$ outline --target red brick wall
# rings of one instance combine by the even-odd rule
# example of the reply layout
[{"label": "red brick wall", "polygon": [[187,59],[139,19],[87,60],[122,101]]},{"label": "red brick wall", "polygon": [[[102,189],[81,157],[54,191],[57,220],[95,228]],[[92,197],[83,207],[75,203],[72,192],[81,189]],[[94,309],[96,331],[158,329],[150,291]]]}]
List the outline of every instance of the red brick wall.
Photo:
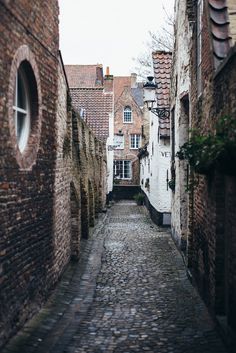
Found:
[{"label": "red brick wall", "polygon": [[[55,117],[57,98],[57,70],[58,32],[58,6],[57,1],[18,1],[0,1],[0,11],[1,15],[0,28],[1,33],[0,40],[0,125],[1,130],[0,149],[0,207],[1,229],[1,289],[0,293],[1,313],[4,330],[0,337],[0,344],[5,341],[6,337],[16,326],[16,322],[22,323],[29,314],[37,308],[48,292],[52,282],[53,246],[53,218],[52,210],[55,151]],[[11,133],[12,112],[11,107],[15,78],[11,76],[17,68],[13,66],[20,62],[20,57],[14,57],[21,45],[25,45],[20,54],[27,57],[31,62],[34,72],[38,86],[38,90],[41,115],[37,130],[30,138],[31,147],[22,157],[17,149],[14,137]],[[47,26],[45,26],[45,12],[47,16]]]},{"label": "red brick wall", "polygon": [[[141,110],[134,101],[133,97],[131,95],[131,91],[129,87],[125,87],[125,88],[121,95],[115,103],[114,130],[114,134],[118,134],[121,129],[124,136],[124,149],[116,150],[114,152],[114,160],[130,160],[132,167],[132,180],[119,180],[119,185],[139,185],[140,183],[139,170],[138,149],[130,149],[130,134],[138,134],[142,135],[143,118],[143,114]],[[132,110],[133,123],[123,123],[123,111],[126,106],[130,106]]]},{"label": "red brick wall", "polygon": [[[235,268],[236,244],[234,234],[236,227],[235,213],[236,209],[236,192],[235,177],[228,177],[214,169],[211,175],[205,176],[195,176],[196,185],[194,189],[192,209],[190,211],[191,218],[189,240],[189,262],[200,292],[211,310],[215,314],[226,315],[231,326],[236,327],[235,319],[236,307],[236,272]],[[236,112],[236,63],[235,54],[219,72],[216,77],[214,71],[211,39],[208,21],[208,10],[206,6],[204,10],[202,57],[202,73],[203,87],[202,94],[198,97],[197,90],[197,81],[196,58],[197,54],[196,39],[196,24],[194,28],[191,67],[191,99],[190,106],[192,127],[198,127],[203,134],[214,129],[215,122],[224,115],[234,116]]]}]

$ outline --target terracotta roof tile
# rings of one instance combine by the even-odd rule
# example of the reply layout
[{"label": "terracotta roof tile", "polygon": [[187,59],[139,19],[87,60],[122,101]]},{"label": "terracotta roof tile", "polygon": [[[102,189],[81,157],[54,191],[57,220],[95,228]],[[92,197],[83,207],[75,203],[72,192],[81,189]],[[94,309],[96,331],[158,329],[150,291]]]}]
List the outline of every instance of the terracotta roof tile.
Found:
[{"label": "terracotta roof tile", "polygon": [[[157,85],[156,93],[157,101],[157,107],[164,107],[169,108],[170,88],[171,75],[172,57],[172,53],[163,51],[157,51],[152,53],[154,73],[154,78]],[[163,119],[159,119],[159,123],[160,135],[162,137],[170,137],[170,119],[168,118]]]},{"label": "terracotta roof tile", "polygon": [[82,117],[87,123],[98,139],[102,140],[106,140],[109,134],[109,114],[112,113],[113,107],[113,93],[104,93],[103,87],[98,88],[71,88],[70,93],[71,91],[72,103],[76,111],[81,112]]},{"label": "terracotta roof tile", "polygon": [[101,64],[98,64],[94,65],[65,65],[65,69],[70,89],[71,88],[83,88],[98,87],[103,85],[103,69]]},{"label": "terracotta roof tile", "polygon": [[229,26],[227,6],[227,0],[208,0],[209,6],[209,10],[211,26],[211,30],[213,41],[213,50],[215,67],[218,67],[222,60],[226,57],[228,52],[230,48],[230,42],[231,38],[229,35]]}]

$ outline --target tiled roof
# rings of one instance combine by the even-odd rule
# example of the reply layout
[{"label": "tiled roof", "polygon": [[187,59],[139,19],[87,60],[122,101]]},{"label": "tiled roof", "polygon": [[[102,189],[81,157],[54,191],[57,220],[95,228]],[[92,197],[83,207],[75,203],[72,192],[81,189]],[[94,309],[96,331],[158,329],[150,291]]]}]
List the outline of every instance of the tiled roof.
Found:
[{"label": "tiled roof", "polygon": [[98,87],[103,85],[103,69],[101,64],[97,64],[95,65],[65,65],[65,70],[66,72],[69,85],[70,88],[85,88]]},{"label": "tiled roof", "polygon": [[229,35],[229,24],[227,6],[227,0],[208,0],[209,4],[209,9],[211,25],[211,29],[213,44],[214,62],[216,68],[226,56],[230,48],[230,42],[231,38]]},{"label": "tiled roof", "polygon": [[104,93],[103,87],[98,88],[71,88],[71,94],[73,107],[82,115],[82,117],[87,123],[98,139],[102,140],[106,140],[109,134],[109,114],[112,113],[113,105],[113,93]]},{"label": "tiled roof", "polygon": [[[171,75],[172,55],[170,52],[161,51],[157,51],[152,53],[153,62],[154,74],[155,81],[157,85],[156,93],[157,103],[157,107],[164,107],[169,108],[170,86]],[[160,137],[170,137],[170,118],[160,119],[159,117],[159,121]]]},{"label": "tiled roof", "polygon": [[131,93],[133,97],[137,104],[141,107],[144,105],[143,96],[143,83],[137,85],[139,86],[135,88],[131,88]]}]

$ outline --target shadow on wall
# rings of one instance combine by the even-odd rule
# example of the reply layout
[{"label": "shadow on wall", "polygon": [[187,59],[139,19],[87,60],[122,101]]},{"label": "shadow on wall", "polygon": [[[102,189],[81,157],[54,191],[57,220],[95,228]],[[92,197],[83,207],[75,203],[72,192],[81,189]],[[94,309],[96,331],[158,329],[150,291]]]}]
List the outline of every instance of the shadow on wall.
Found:
[{"label": "shadow on wall", "polygon": [[128,186],[114,185],[113,188],[113,200],[121,200],[123,199],[134,200],[134,195],[140,193],[141,191],[141,190],[140,186]]}]

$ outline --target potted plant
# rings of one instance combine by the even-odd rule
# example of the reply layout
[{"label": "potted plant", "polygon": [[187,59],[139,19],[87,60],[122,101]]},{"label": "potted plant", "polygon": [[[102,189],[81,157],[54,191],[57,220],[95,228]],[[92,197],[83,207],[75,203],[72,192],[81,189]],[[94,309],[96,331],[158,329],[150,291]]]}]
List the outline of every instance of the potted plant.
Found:
[{"label": "potted plant", "polygon": [[172,178],[172,179],[168,181],[168,185],[171,190],[174,191],[175,191],[175,178]]},{"label": "potted plant", "polygon": [[143,193],[139,193],[134,195],[134,200],[136,201],[137,205],[143,205],[145,197]]}]

